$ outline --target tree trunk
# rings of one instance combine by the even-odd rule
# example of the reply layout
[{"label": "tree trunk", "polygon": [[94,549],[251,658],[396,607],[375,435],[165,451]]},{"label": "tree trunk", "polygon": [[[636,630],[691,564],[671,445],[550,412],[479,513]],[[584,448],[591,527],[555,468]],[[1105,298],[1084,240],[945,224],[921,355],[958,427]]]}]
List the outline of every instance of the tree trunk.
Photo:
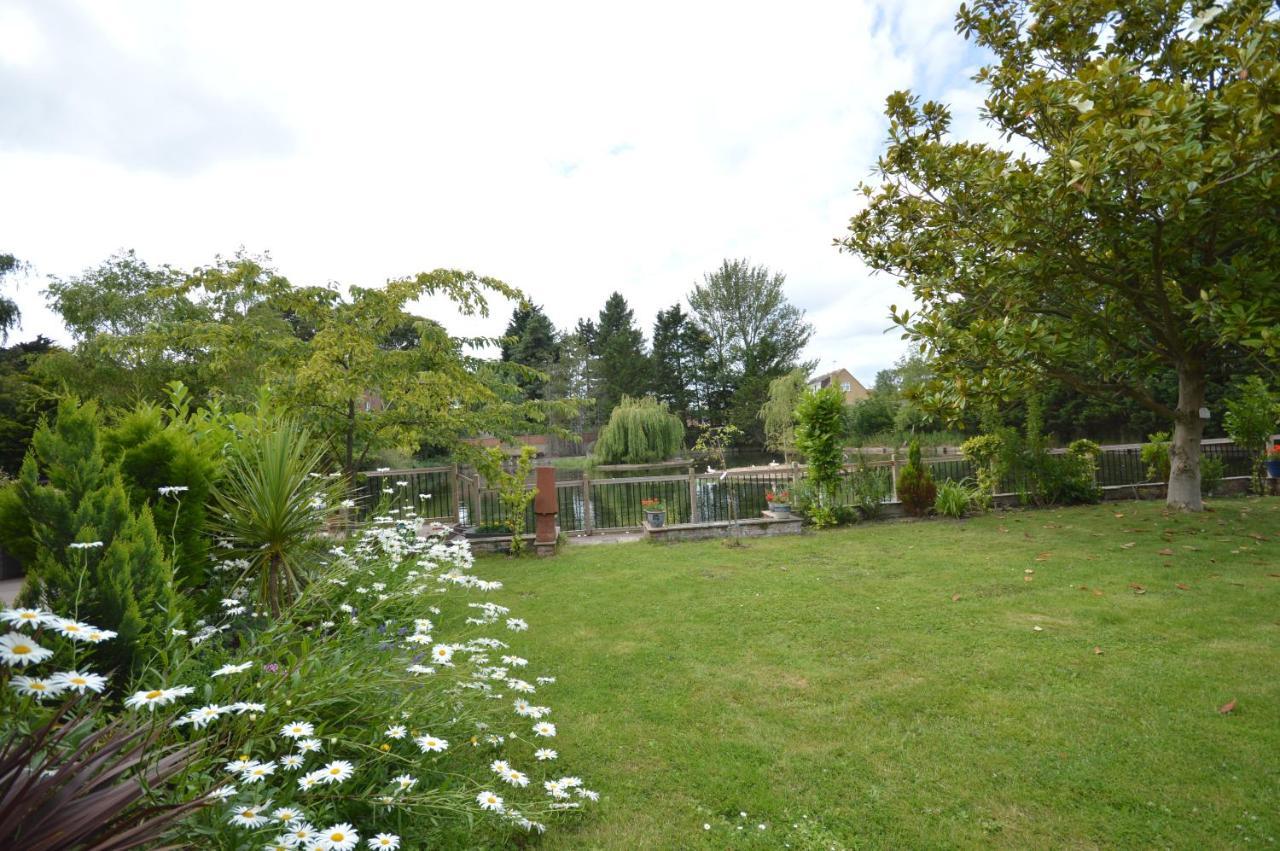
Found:
[{"label": "tree trunk", "polygon": [[1201,445],[1204,423],[1200,416],[1200,409],[1204,405],[1206,381],[1203,368],[1198,363],[1180,365],[1178,369],[1179,391],[1176,419],[1170,446],[1170,476],[1167,493],[1167,507],[1189,511],[1199,511],[1203,509],[1200,486],[1200,465]]},{"label": "tree trunk", "polygon": [[354,482],[354,440],[356,409],[356,404],[354,400],[349,400],[348,405],[345,442],[344,472],[349,480]]}]

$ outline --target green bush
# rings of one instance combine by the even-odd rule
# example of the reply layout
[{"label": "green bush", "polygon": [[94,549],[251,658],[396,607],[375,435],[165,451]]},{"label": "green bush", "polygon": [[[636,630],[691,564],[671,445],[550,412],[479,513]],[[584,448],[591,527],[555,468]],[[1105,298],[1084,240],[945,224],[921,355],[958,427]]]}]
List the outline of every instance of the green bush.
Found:
[{"label": "green bush", "polygon": [[1140,454],[1141,461],[1146,467],[1146,473],[1148,481],[1167,483],[1170,477],[1171,468],[1169,432],[1163,431],[1153,433],[1148,436],[1148,442],[1141,447]]},{"label": "green bush", "polygon": [[934,503],[934,510],[941,515],[956,518],[962,517],[969,512],[971,501],[971,494],[970,489],[960,482],[946,480],[939,485]]},{"label": "green bush", "polygon": [[1202,495],[1206,496],[1214,494],[1221,485],[1225,472],[1225,463],[1221,458],[1210,456],[1202,455],[1200,461],[1200,469],[1201,477],[1200,486]]},{"label": "green bush", "polygon": [[117,464],[106,463],[101,449],[102,428],[97,404],[68,398],[60,401],[53,424],[43,420],[36,430],[18,479],[0,502],[0,528],[7,537],[0,544],[24,559],[28,579],[18,599],[23,604],[63,612],[119,634],[117,640],[89,646],[87,656],[105,669],[136,669],[166,643],[169,629],[186,619],[186,603],[175,591],[171,564],[165,555],[148,505],[132,506]]},{"label": "green bush", "polygon": [[864,519],[876,519],[883,513],[885,501],[892,497],[892,473],[889,467],[872,468],[864,458],[860,458],[858,469],[847,477],[847,490],[851,503]]},{"label": "green bush", "polygon": [[1043,505],[1063,505],[1095,503],[1101,500],[1101,490],[1096,484],[1094,464],[1089,455],[1076,455],[1069,452],[1065,454],[1046,454],[1035,467],[1034,487],[1037,503]]},{"label": "green bush", "polygon": [[914,439],[910,444],[907,464],[899,473],[897,490],[899,499],[907,512],[915,516],[924,516],[932,509],[937,495],[937,488],[930,470],[923,464],[920,443]]},{"label": "green bush", "polygon": [[634,398],[624,396],[618,406],[613,409],[609,421],[601,431],[593,451],[593,461],[599,464],[633,464],[658,462],[676,457],[684,447],[684,427],[679,418],[669,412],[665,404],[652,397]]},{"label": "green bush", "polygon": [[844,510],[838,497],[844,463],[843,446],[846,431],[843,396],[835,386],[829,386],[818,390],[808,389],[802,396],[796,410],[796,445],[806,460],[805,511],[810,522],[817,527],[833,525],[848,517],[849,512]]}]

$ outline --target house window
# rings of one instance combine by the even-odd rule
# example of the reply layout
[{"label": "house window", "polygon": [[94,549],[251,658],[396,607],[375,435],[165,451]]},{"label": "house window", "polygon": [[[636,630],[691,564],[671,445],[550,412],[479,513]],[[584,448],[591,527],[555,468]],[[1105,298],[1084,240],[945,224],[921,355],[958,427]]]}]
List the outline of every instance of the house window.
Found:
[{"label": "house window", "polygon": [[851,389],[851,384],[848,382],[842,382],[841,387],[844,392],[849,392]]}]

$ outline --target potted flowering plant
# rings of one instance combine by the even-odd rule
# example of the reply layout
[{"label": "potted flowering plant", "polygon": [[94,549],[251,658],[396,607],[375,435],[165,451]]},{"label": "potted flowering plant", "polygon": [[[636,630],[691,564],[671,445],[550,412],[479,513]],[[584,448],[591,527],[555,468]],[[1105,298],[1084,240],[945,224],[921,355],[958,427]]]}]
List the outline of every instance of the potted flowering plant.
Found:
[{"label": "potted flowering plant", "polygon": [[769,509],[776,514],[785,515],[790,513],[790,494],[788,490],[783,490],[776,492],[770,491],[765,494],[766,501],[769,505]]},{"label": "potted flowering plant", "polygon": [[641,500],[645,521],[650,527],[656,528],[664,526],[665,522],[666,508],[664,503],[661,499],[654,497]]},{"label": "potted flowering plant", "polygon": [[1265,454],[1265,458],[1268,475],[1272,478],[1280,478],[1280,445],[1271,447]]}]

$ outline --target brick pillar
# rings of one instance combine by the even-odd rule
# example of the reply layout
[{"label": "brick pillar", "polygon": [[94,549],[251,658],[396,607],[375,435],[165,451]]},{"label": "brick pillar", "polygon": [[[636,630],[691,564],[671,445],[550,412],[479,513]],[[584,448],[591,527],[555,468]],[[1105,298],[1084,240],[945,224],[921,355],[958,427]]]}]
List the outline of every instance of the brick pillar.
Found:
[{"label": "brick pillar", "polygon": [[555,555],[557,537],[557,525],[558,505],[555,472],[554,468],[549,466],[536,467],[536,480],[537,494],[534,501],[535,519],[535,552],[541,556]]}]

